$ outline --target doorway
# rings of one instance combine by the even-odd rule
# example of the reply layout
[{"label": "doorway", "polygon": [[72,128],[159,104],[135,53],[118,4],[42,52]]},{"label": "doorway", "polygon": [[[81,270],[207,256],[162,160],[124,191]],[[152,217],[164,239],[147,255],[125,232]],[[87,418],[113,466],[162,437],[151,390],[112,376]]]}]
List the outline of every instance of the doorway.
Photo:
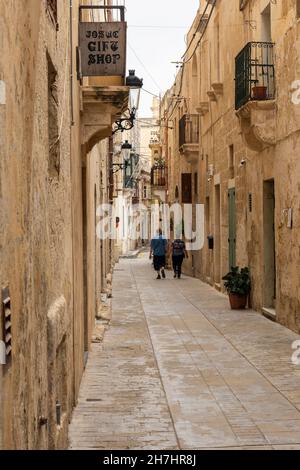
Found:
[{"label": "doorway", "polygon": [[83,218],[82,225],[83,234],[82,232],[83,246],[83,294],[84,316],[84,341],[85,361],[87,358],[89,347],[89,335],[88,312],[88,293],[87,264],[88,260],[87,235],[87,184],[86,186],[87,172],[86,167],[82,167],[82,214]]},{"label": "doorway", "polygon": [[231,268],[236,266],[236,191],[234,187],[228,191],[228,212],[229,234],[228,240],[229,248],[228,256],[229,262],[229,271]]},{"label": "doorway", "polygon": [[220,220],[221,216],[221,212],[220,208],[221,204],[220,197],[220,185],[215,185],[215,217],[214,226],[215,224],[214,231],[215,242],[214,259],[214,281],[217,285],[221,283],[221,262],[220,258],[221,250],[220,243],[221,245],[221,225]]},{"label": "doorway", "polygon": [[270,2],[266,8],[265,8],[261,14],[261,41],[264,42],[272,42],[272,38],[271,17],[271,9]]},{"label": "doorway", "polygon": [[[210,230],[210,198],[208,197],[206,198],[205,209],[205,220],[206,234],[207,236],[211,235]],[[207,246],[206,255],[206,267],[205,265],[206,271],[206,277],[208,281],[210,281],[211,275],[211,253]]]},{"label": "doorway", "polygon": [[274,180],[270,180],[268,181],[264,181],[263,194],[263,227],[264,235],[263,233],[264,243],[264,306],[267,308],[275,309],[276,305],[276,278],[275,233],[275,189]]}]

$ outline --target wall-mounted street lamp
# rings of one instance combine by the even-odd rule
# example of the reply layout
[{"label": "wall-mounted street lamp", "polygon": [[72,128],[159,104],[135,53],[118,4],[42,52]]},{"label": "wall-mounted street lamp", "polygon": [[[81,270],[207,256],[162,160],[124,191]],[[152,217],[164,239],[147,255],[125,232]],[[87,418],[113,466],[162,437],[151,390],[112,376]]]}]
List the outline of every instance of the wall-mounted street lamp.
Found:
[{"label": "wall-mounted street lamp", "polygon": [[121,149],[122,150],[132,150],[132,145],[127,141],[129,140],[124,140],[126,141],[122,144]]},{"label": "wall-mounted street lamp", "polygon": [[130,89],[130,108],[125,116],[115,121],[113,128],[113,134],[119,131],[123,132],[124,131],[132,129],[134,125],[134,122],[136,118],[136,114],[139,106],[140,96],[141,89],[143,85],[143,79],[139,79],[135,74],[135,70],[129,70],[129,75],[126,79],[126,84]]},{"label": "wall-mounted street lamp", "polygon": [[[125,158],[123,163],[113,163],[112,165],[113,169],[113,173],[117,173],[118,171],[126,169],[130,163],[129,159]],[[121,151],[128,151],[132,150],[132,146],[127,140],[122,144],[121,149]]]}]

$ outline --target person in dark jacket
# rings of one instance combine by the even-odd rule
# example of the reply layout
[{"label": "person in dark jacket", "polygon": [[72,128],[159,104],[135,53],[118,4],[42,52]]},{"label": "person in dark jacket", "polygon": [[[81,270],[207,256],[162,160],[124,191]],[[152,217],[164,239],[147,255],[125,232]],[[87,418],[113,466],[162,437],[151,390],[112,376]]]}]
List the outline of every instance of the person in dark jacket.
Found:
[{"label": "person in dark jacket", "polygon": [[157,235],[151,240],[150,255],[151,260],[153,255],[153,259],[154,269],[157,273],[157,279],[161,279],[161,277],[166,278],[165,270],[166,260],[166,256],[168,244],[166,239],[163,235],[160,228]]},{"label": "person in dark jacket", "polygon": [[178,238],[173,241],[172,246],[172,261],[174,273],[174,278],[176,278],[181,279],[182,265],[184,258],[188,259],[188,254],[186,248],[185,242]]}]

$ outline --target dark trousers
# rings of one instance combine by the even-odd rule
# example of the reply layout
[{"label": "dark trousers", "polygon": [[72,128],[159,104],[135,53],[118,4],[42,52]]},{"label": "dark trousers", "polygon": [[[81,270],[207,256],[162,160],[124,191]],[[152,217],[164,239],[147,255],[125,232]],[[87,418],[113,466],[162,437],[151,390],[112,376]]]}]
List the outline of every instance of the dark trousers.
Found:
[{"label": "dark trousers", "polygon": [[181,276],[182,266],[183,261],[184,259],[184,255],[180,255],[176,256],[173,256],[172,259],[174,273],[179,277]]},{"label": "dark trousers", "polygon": [[158,256],[154,255],[153,260],[154,267],[155,271],[160,271],[160,269],[165,268],[166,262],[166,256]]}]

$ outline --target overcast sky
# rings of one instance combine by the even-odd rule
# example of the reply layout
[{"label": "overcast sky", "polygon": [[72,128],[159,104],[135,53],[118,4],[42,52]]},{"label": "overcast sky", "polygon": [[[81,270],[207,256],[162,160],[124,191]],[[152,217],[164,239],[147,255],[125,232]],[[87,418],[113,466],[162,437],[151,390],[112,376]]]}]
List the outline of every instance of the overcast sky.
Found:
[{"label": "overcast sky", "polygon": [[[135,69],[138,77],[144,79],[144,88],[155,94],[166,91],[173,83],[176,72],[176,65],[170,63],[174,61],[178,61],[185,50],[185,36],[194,19],[200,0],[126,0],[128,31],[128,47],[127,68]],[[152,100],[151,96],[142,91],[139,116],[144,117],[151,115],[150,107]]]}]

